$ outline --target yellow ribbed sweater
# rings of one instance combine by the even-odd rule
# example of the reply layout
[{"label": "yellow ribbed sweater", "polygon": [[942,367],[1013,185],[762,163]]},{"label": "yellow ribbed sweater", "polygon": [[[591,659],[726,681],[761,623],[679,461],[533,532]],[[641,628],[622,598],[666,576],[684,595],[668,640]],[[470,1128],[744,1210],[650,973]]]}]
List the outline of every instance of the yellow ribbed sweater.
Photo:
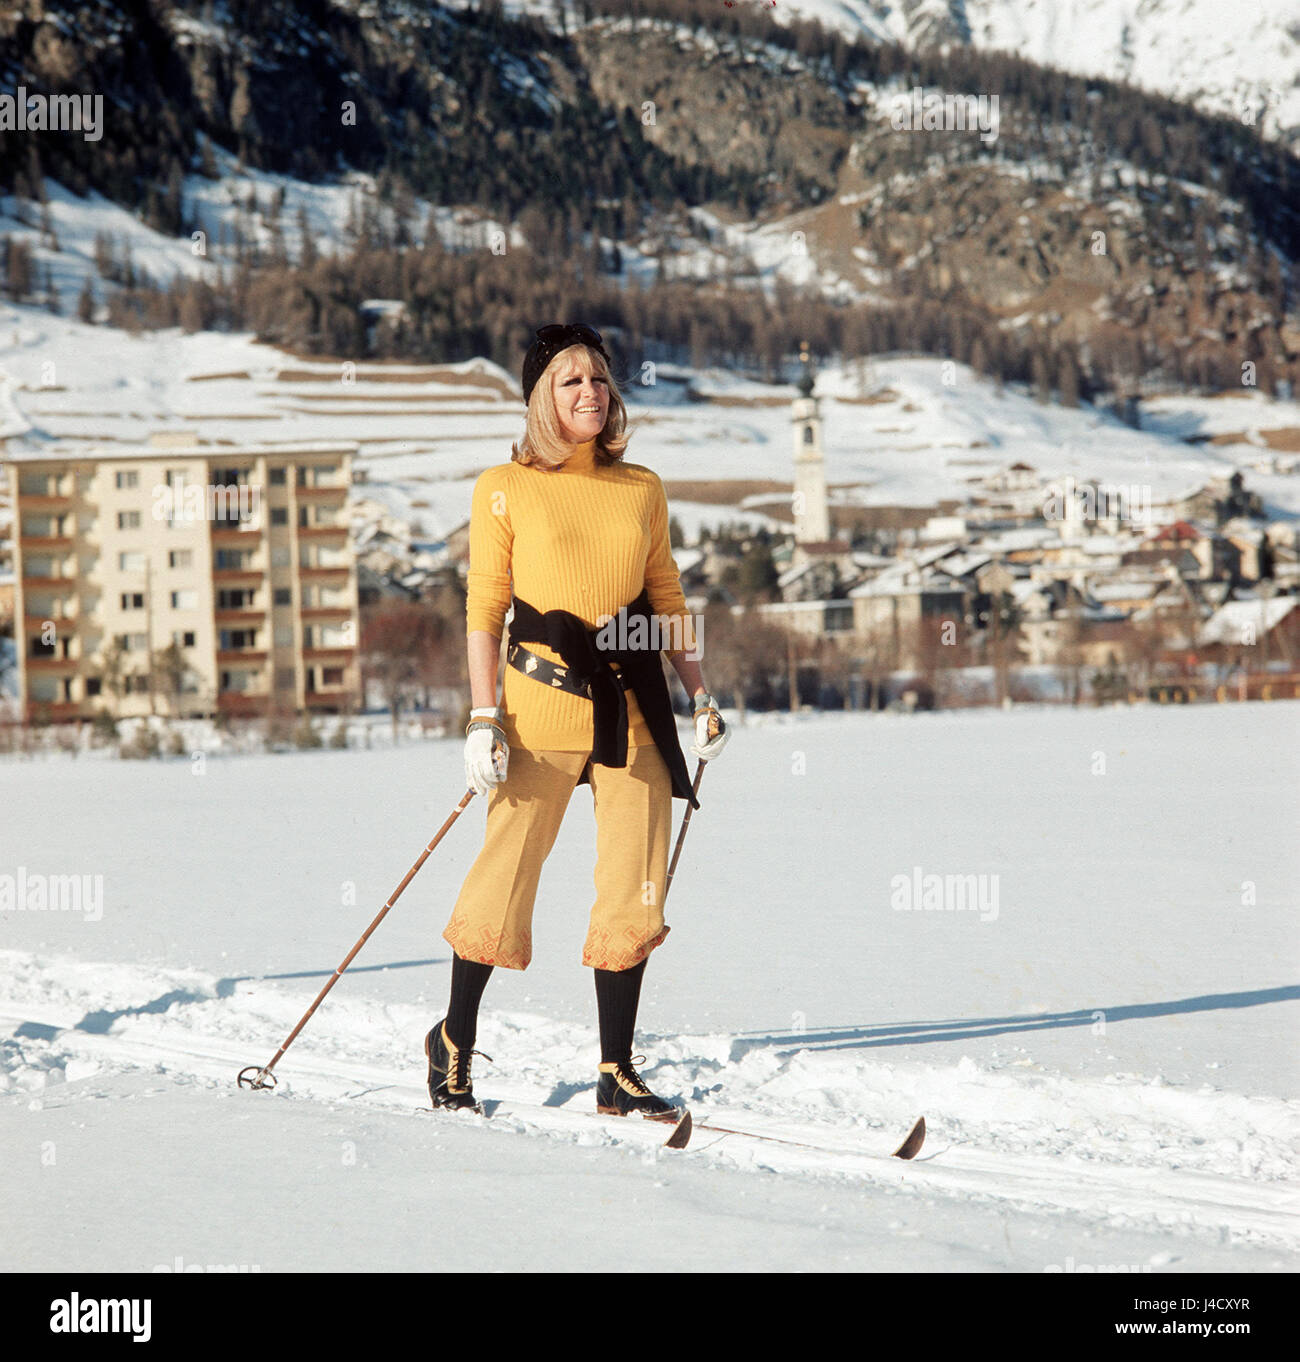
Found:
[{"label": "yellow ribbed sweater", "polygon": [[[577,445],[562,467],[552,470],[510,462],[489,468],[476,480],[472,500],[466,633],[482,629],[500,637],[513,592],[543,613],[553,609],[569,610],[594,630],[646,588],[653,612],[678,622],[662,642],[669,651],[679,640],[686,649],[695,649],[695,636],[670,548],[666,497],[661,479],[648,467],[622,462],[597,466],[594,439]],[[592,701],[551,687],[506,665],[501,704],[508,743],[530,749],[589,750],[594,739]],[[653,739],[632,690],[626,692],[629,720],[629,746],[653,745]],[[525,645],[550,661],[563,662],[559,654],[540,642]]]}]

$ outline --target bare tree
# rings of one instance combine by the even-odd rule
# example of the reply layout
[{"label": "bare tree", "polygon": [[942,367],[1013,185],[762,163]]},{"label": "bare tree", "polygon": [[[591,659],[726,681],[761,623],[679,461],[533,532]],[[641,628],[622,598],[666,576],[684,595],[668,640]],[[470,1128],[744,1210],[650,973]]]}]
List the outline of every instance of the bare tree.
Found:
[{"label": "bare tree", "polygon": [[441,684],[451,665],[446,656],[451,646],[444,621],[428,604],[417,602],[387,601],[370,608],[363,617],[361,659],[365,676],[379,685],[389,708],[395,740],[402,707],[413,705],[426,693],[429,686]]}]

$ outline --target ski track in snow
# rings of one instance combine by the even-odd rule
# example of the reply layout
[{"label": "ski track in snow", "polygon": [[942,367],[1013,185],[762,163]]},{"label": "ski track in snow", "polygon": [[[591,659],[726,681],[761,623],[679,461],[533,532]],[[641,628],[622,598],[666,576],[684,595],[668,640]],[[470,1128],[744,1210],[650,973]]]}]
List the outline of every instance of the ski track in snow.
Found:
[{"label": "ski track in snow", "polygon": [[[754,1172],[885,1181],[912,1194],[988,1199],[1043,1212],[1066,1212],[1103,1225],[1202,1234],[1289,1250],[1300,1248],[1300,1202],[1292,1183],[1300,1134],[1300,1102],[1116,1077],[1094,1080],[985,1070],[968,1058],[946,1066],[890,1064],[792,1044],[782,1052],[730,1034],[647,1036],[658,1061],[644,1072],[655,1090],[688,1100],[698,1126],[687,1157]],[[221,979],[200,971],[173,971],[0,951],[0,1094],[39,1093],[66,1082],[88,1085],[128,1068],[160,1071],[210,1086],[232,1085],[239,1068],[266,1064],[315,996],[315,989]],[[589,1144],[662,1144],[664,1126],[590,1119],[592,1030],[532,1014],[495,1012],[483,1018],[476,1046],[496,1058],[476,1063],[476,1088],[483,1101],[502,1103],[486,1129]],[[427,1008],[332,995],[277,1066],[279,1097],[409,1111],[428,1107],[421,1042],[429,1021]],[[919,1113],[926,1115],[930,1136],[918,1161],[906,1164],[887,1156]],[[780,1144],[700,1129],[709,1122],[769,1136]]]}]

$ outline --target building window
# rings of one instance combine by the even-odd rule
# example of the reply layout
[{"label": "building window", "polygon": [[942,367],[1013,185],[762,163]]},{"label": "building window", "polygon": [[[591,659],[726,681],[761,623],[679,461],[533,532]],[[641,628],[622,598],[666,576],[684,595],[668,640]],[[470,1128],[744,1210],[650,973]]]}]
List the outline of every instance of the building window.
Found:
[{"label": "building window", "polygon": [[139,551],[120,552],[118,558],[120,571],[129,572],[143,572],[146,567],[146,557],[144,553]]},{"label": "building window", "polygon": [[115,475],[115,485],[117,490],[123,490],[134,489],[138,487],[138,471],[132,470],[117,471]]},{"label": "building window", "polygon": [[101,695],[102,683],[101,678],[97,677],[90,677],[85,679],[85,694],[87,698],[93,698]]},{"label": "building window", "polygon": [[197,590],[191,589],[183,589],[170,592],[171,605],[173,609],[182,610],[197,609]]},{"label": "building window", "polygon": [[292,589],[287,587],[278,587],[274,589],[274,604],[277,606],[292,606]]},{"label": "building window", "polygon": [[275,687],[282,690],[293,689],[296,685],[296,674],[293,668],[281,668],[276,670],[275,677]]},{"label": "building window", "polygon": [[274,486],[283,486],[287,485],[286,470],[284,466],[270,468],[269,473],[269,485]]},{"label": "building window", "polygon": [[340,667],[324,667],[322,671],[322,685],[327,686],[341,686],[344,682],[344,669]]},{"label": "building window", "polygon": [[137,592],[120,593],[121,610],[144,609],[144,594]]},{"label": "building window", "polygon": [[273,567],[286,567],[290,565],[291,561],[290,549],[286,546],[279,547],[274,547],[271,552],[271,563]]},{"label": "building window", "polygon": [[236,588],[226,589],[218,589],[217,596],[217,608],[223,610],[254,609],[255,593],[254,588]]},{"label": "building window", "polygon": [[218,549],[215,554],[215,570],[247,570],[252,557],[252,551],[248,550]]},{"label": "building window", "polygon": [[117,526],[119,530],[139,529],[141,522],[141,516],[139,511],[133,510],[131,511],[122,511],[117,513]]},{"label": "building window", "polygon": [[244,692],[251,689],[252,675],[249,671],[221,671],[220,676],[220,689],[224,691],[239,692]]},{"label": "building window", "polygon": [[143,633],[115,635],[115,641],[123,652],[137,652],[148,651],[148,636]]},{"label": "building window", "polygon": [[288,525],[288,507],[272,507],[270,515],[270,524],[274,527]]},{"label": "building window", "polygon": [[170,550],[168,556],[169,567],[173,569],[187,569],[193,566],[193,550],[185,550]]},{"label": "building window", "polygon": [[196,635],[195,631],[173,631],[172,636],[173,643],[178,647],[186,648],[194,647],[196,642]]},{"label": "building window", "polygon": [[219,638],[219,648],[223,651],[230,651],[256,648],[256,630],[221,630]]}]

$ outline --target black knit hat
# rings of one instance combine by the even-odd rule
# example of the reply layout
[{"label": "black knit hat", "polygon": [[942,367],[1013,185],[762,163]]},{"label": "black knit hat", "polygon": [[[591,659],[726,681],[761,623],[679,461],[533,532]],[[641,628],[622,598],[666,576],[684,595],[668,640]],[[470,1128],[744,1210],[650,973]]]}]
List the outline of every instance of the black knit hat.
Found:
[{"label": "black knit hat", "polygon": [[573,344],[580,343],[591,346],[603,356],[607,364],[612,362],[603,344],[600,333],[587,325],[579,323],[564,324],[549,324],[538,329],[534,340],[525,354],[521,376],[523,396],[526,405],[538,380],[556,354]]}]

